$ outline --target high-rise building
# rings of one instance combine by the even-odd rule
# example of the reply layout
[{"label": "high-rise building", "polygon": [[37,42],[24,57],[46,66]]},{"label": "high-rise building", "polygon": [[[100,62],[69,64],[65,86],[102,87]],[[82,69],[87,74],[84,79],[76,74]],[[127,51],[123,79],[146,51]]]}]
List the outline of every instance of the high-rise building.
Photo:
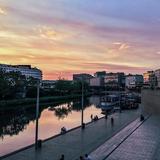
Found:
[{"label": "high-rise building", "polygon": [[42,71],[36,68],[32,68],[31,65],[12,65],[0,64],[0,69],[6,72],[19,72],[27,78],[31,77],[37,79],[42,80]]}]

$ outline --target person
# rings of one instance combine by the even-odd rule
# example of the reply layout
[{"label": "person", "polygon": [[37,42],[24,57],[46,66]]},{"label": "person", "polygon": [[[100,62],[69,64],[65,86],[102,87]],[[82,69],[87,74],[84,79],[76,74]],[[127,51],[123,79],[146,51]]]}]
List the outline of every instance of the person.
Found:
[{"label": "person", "polygon": [[67,131],[65,127],[62,127],[61,130],[61,134],[65,134]]},{"label": "person", "polygon": [[87,154],[85,154],[84,160],[91,160],[91,157]]},{"label": "person", "polygon": [[98,116],[96,116],[98,115],[94,116],[94,121],[97,121],[98,120]]},{"label": "person", "polygon": [[62,154],[60,160],[64,160],[64,154]]},{"label": "person", "polygon": [[84,160],[83,156],[80,156],[80,160]]},{"label": "person", "polygon": [[108,117],[107,110],[105,113],[105,119],[109,118]]},{"label": "person", "polygon": [[114,119],[115,118],[111,117],[111,125],[115,124],[114,123]]},{"label": "person", "polygon": [[91,115],[90,118],[91,116],[91,121],[93,121],[93,114],[91,114]]}]

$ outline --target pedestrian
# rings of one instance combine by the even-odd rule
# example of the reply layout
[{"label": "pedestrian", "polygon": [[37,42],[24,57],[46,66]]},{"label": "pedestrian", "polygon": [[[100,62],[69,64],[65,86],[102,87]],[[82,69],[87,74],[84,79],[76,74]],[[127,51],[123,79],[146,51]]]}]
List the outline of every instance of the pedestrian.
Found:
[{"label": "pedestrian", "polygon": [[93,121],[93,114],[91,114],[91,115],[90,118],[91,116],[91,121]]},{"label": "pedestrian", "polygon": [[107,110],[105,113],[105,119],[109,118],[108,117]]},{"label": "pedestrian", "polygon": [[84,160],[83,156],[80,156],[80,160]]},{"label": "pedestrian", "polygon": [[61,134],[65,134],[67,131],[68,130],[64,127],[62,127],[61,130]]},{"label": "pedestrian", "polygon": [[84,160],[92,160],[90,156],[87,154],[85,154]]},{"label": "pedestrian", "polygon": [[64,154],[62,154],[60,160],[64,160]]},{"label": "pedestrian", "polygon": [[114,119],[115,118],[111,117],[111,125],[114,125]]}]

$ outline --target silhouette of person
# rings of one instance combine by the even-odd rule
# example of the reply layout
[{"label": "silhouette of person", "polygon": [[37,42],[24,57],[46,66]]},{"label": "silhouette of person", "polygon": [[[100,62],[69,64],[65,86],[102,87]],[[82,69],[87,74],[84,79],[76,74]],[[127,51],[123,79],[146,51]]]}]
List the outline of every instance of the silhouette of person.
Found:
[{"label": "silhouette of person", "polygon": [[90,156],[87,154],[85,154],[84,160],[92,160]]},{"label": "silhouette of person", "polygon": [[80,156],[80,160],[84,160],[83,156]]},{"label": "silhouette of person", "polygon": [[64,160],[64,154],[62,154],[60,160]]},{"label": "silhouette of person", "polygon": [[114,125],[114,119],[115,118],[111,117],[111,125]]},{"label": "silhouette of person", "polygon": [[61,134],[65,134],[67,131],[65,127],[62,127],[61,130]]},{"label": "silhouette of person", "polygon": [[91,118],[91,121],[93,121],[93,115],[91,113],[91,117],[90,115]]}]

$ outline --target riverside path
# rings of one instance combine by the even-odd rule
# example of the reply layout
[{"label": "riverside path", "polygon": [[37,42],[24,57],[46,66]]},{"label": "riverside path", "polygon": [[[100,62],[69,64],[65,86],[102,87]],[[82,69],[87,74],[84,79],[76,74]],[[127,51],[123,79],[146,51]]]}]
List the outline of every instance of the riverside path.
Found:
[{"label": "riverside path", "polygon": [[[86,125],[85,129],[81,129],[81,127],[79,127],[70,131],[63,135],[58,136],[53,138],[50,138],[42,143],[42,148],[37,150],[35,150],[34,146],[30,147],[27,149],[22,150],[16,153],[9,155],[5,157],[1,157],[1,159],[6,160],[59,160],[62,153],[65,157],[65,160],[78,160],[80,155],[84,155],[86,153],[90,153],[100,146],[102,144],[113,136],[117,133],[122,129],[139,117],[141,111],[137,110],[131,110],[129,111],[124,111],[121,113],[115,113],[109,116],[108,117],[107,119],[103,118],[98,120],[98,121],[90,123]],[[111,124],[111,117],[114,117],[114,124]]]}]

